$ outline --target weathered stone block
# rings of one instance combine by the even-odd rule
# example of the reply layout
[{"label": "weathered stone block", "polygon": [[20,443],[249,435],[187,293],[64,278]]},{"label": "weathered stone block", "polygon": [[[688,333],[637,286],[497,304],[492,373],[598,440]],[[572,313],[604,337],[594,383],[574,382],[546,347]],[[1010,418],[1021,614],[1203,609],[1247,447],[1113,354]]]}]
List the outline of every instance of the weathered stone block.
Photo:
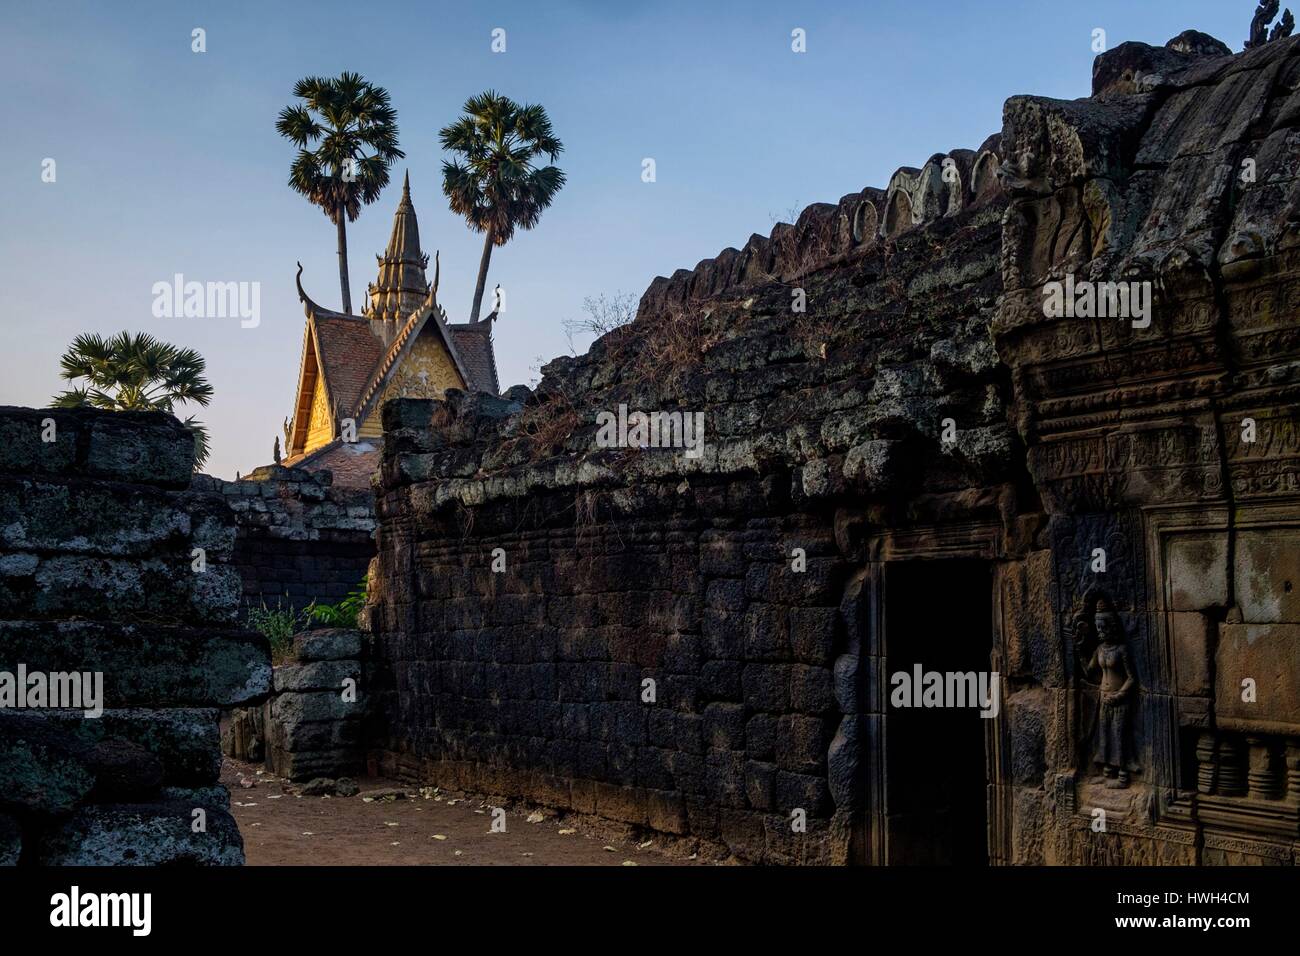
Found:
[{"label": "weathered stone block", "polygon": [[724,533],[706,532],[700,537],[700,572],[705,575],[739,577],[745,574],[747,564],[743,554],[743,548],[739,540]]},{"label": "weathered stone block", "polygon": [[105,620],[119,620],[150,616],[154,619],[201,624],[234,622],[243,585],[236,568],[213,563],[200,573],[193,570],[188,550],[168,558],[120,559],[81,555],[55,555],[15,567],[11,561],[0,567],[0,617],[52,618],[82,616]]},{"label": "weathered stone block", "polygon": [[1178,695],[1207,696],[1211,693],[1210,680],[1210,637],[1215,624],[1201,613],[1188,611],[1170,613],[1168,617],[1174,667],[1175,688]]},{"label": "weathered stone block", "polygon": [[650,828],[662,832],[680,835],[689,833],[688,820],[684,797],[680,793],[652,790],[646,793],[646,823]]},{"label": "weathered stone block", "polygon": [[828,743],[825,739],[824,722],[822,718],[799,715],[788,715],[778,718],[775,745],[776,762],[782,769],[794,771],[814,771],[824,767]]},{"label": "weathered stone block", "polygon": [[804,663],[814,665],[825,665],[830,663],[835,645],[837,630],[837,611],[833,608],[796,608],[789,608],[788,614],[790,646],[796,659]]},{"label": "weathered stone block", "polygon": [[700,690],[705,699],[731,701],[739,701],[742,696],[742,664],[738,661],[708,661],[700,668]]},{"label": "weathered stone block", "polygon": [[777,769],[775,764],[750,761],[745,764],[745,790],[748,803],[751,808],[758,810],[768,810],[772,806],[775,778]]},{"label": "weathered stone block", "polygon": [[804,775],[779,771],[775,774],[774,791],[774,809],[788,816],[790,812],[796,809],[804,809],[810,818],[825,815],[830,809],[829,791],[826,779],[821,776]]},{"label": "weathered stone block", "polygon": [[717,814],[719,836],[731,852],[743,859],[759,860],[764,858],[766,850],[766,837],[761,816],[749,810],[740,811],[723,808]]},{"label": "weathered stone block", "polygon": [[745,749],[745,707],[739,704],[711,703],[704,710],[704,730],[706,746],[709,750],[736,751]]},{"label": "weathered stone block", "polygon": [[789,709],[789,666],[769,664],[746,664],[742,673],[742,684],[746,705],[755,710],[767,711],[780,713]]},{"label": "weathered stone block", "polygon": [[271,717],[274,722],[290,725],[302,722],[335,721],[358,717],[364,714],[365,697],[359,694],[356,701],[344,700],[342,692],[330,691],[310,691],[306,692],[287,692],[274,697],[271,706]]},{"label": "weathered stone block", "polygon": [[95,784],[89,799],[101,802],[124,801],[150,798],[158,793],[163,779],[163,765],[158,757],[136,744],[119,738],[106,738],[90,747],[90,767],[95,775]]},{"label": "weathered stone block", "polygon": [[[647,739],[650,746],[671,749],[677,746],[677,715],[670,711],[659,709],[653,709],[648,713],[647,726]],[[562,720],[561,727],[561,733],[566,732],[566,725]]]},{"label": "weathered stone block", "polygon": [[829,558],[818,558],[809,556],[804,571],[795,571],[790,560],[772,564],[751,564],[745,574],[746,593],[751,600],[771,602],[775,604],[801,606],[828,605],[839,599],[835,589],[841,568],[837,560]]},{"label": "weathered stone block", "polygon": [[670,790],[676,788],[672,771],[672,750],[654,747],[644,747],[634,751],[635,770],[633,781],[638,787],[659,790]]},{"label": "weathered stone block", "polygon": [[194,807],[186,801],[160,802],[143,804],[93,805],[80,808],[64,823],[47,833],[41,840],[37,853],[39,863],[48,866],[233,865],[242,865],[244,861],[242,838],[234,821],[227,812],[215,807],[206,807],[206,824],[203,832],[196,832],[192,826]]},{"label": "weathered stone block", "polygon": [[785,608],[767,604],[753,604],[748,610],[746,620],[745,656],[747,660],[769,660],[773,661],[788,660],[790,652]]},{"label": "weathered stone block", "polygon": [[1005,565],[1002,580],[1004,634],[1008,677],[1031,677],[1048,686],[1063,686],[1065,678],[1064,666],[1059,649],[1053,605],[1054,584],[1050,551],[1033,551],[1022,561]]},{"label": "weathered stone block", "polygon": [[676,739],[678,747],[687,754],[702,755],[706,749],[703,716],[696,714],[683,714],[676,715],[677,735]]},{"label": "weathered stone block", "polygon": [[234,706],[258,699],[270,692],[272,676],[269,647],[265,637],[250,631],[125,624],[104,624],[81,621],[0,621],[0,668],[14,673],[19,662],[25,663],[29,672],[102,672],[105,707]]},{"label": "weathered stone block", "polygon": [[859,712],[862,705],[860,687],[860,676],[861,660],[857,654],[843,654],[835,660],[832,675],[835,699],[842,713],[847,714],[855,714]]},{"label": "weathered stone block", "polygon": [[143,484],[156,484],[164,487],[185,488],[190,484],[194,458],[193,434],[173,417],[163,413],[126,413],[114,412],[91,420],[84,464],[85,473],[90,476]]},{"label": "weathered stone block", "polygon": [[1043,791],[1016,786],[1012,791],[1013,809],[1012,832],[1012,863],[1016,865],[1045,865],[1044,834],[1050,823],[1046,815],[1046,797]]},{"label": "weathered stone block", "polygon": [[747,603],[744,580],[735,579],[714,579],[707,584],[705,595],[705,605],[710,608],[726,611],[743,611]]},{"label": "weathered stone block", "polygon": [[598,782],[595,786],[595,813],[610,819],[640,826],[646,825],[648,817],[647,803],[634,788]]},{"label": "weathered stone block", "polygon": [[1169,591],[1170,608],[1175,611],[1196,611],[1216,607],[1226,607],[1228,603],[1228,542],[1226,532],[1176,535],[1169,540],[1166,557],[1166,569]]},{"label": "weathered stone block", "polygon": [[[294,752],[272,747],[268,752],[268,762],[273,773],[291,781],[299,782],[321,777],[357,776],[362,772],[364,762],[356,748],[346,748],[335,750]],[[476,783],[470,783],[471,788],[476,787]]]},{"label": "weathered stone block", "polygon": [[738,660],[744,656],[744,645],[746,630],[747,616],[739,612],[731,612],[706,609],[702,615],[703,650],[710,658]]},{"label": "weathered stone block", "polygon": [[[0,407],[0,473],[19,475],[66,475],[96,478],[182,489],[190,484],[193,465],[193,434],[172,416],[159,412],[113,412],[90,409],[39,409]],[[54,440],[43,440],[52,433]],[[51,433],[46,423],[54,424]]]},{"label": "weathered stone block", "polygon": [[745,758],[743,752],[725,752],[713,751],[706,756],[705,784],[708,795],[718,806],[741,807],[745,806],[745,785],[744,778]]},{"label": "weathered stone block", "polygon": [[282,749],[289,752],[300,753],[316,751],[343,750],[359,747],[362,737],[360,716],[338,721],[280,723],[273,721],[268,730],[266,744],[274,749]]},{"label": "weathered stone block", "polygon": [[825,667],[816,667],[794,664],[791,669],[790,704],[792,709],[810,714],[816,714],[833,709],[835,705],[831,670]]},{"label": "weathered stone block", "polygon": [[896,462],[902,443],[897,441],[875,440],[853,445],[844,457],[843,476],[868,494],[878,494],[889,490],[898,479],[898,466]]},{"label": "weathered stone block", "polygon": [[203,787],[190,787],[170,786],[162,788],[159,795],[160,799],[170,802],[179,802],[194,808],[201,808],[215,807],[225,811],[230,810],[230,792],[223,784]]},{"label": "weathered stone block", "polygon": [[1234,579],[1243,619],[1248,624],[1262,624],[1279,622],[1300,623],[1300,532],[1289,529],[1271,529],[1267,531],[1241,531],[1237,537]]},{"label": "weathered stone block", "polygon": [[1016,693],[1006,702],[1010,726],[1011,750],[1010,757],[1012,782],[1017,785],[1031,787],[1042,787],[1047,766],[1045,754],[1047,714],[1049,703],[1046,692],[1041,689],[1026,689]]},{"label": "weathered stone block", "polygon": [[[159,550],[181,551],[191,535],[191,514],[176,494],[148,487],[72,480],[33,480],[21,478],[0,478],[0,549],[7,551],[62,552],[124,557],[147,555]],[[189,547],[183,548],[186,564],[189,560]]]},{"label": "weathered stone block", "polygon": [[596,814],[596,793],[597,783],[591,780],[583,779],[574,779],[570,787],[570,805],[576,812],[592,814]]},{"label": "weathered stone block", "polygon": [[41,718],[38,714],[5,714],[0,722],[0,779],[6,782],[0,790],[0,808],[12,810],[53,814],[67,813],[88,796],[95,783],[95,773],[90,765],[90,747],[77,740],[74,735]]},{"label": "weathered stone block", "polygon": [[[1300,658],[1300,624],[1221,624],[1216,654],[1215,679],[1215,708],[1220,728],[1255,731],[1300,734],[1300,669],[1296,663]],[[1254,700],[1243,700],[1246,680],[1254,683]]]},{"label": "weathered stone block", "polygon": [[288,691],[330,690],[340,692],[344,689],[345,681],[352,681],[352,688],[359,684],[361,673],[360,661],[354,660],[326,660],[306,663],[280,665],[274,669],[274,689],[277,693]]}]

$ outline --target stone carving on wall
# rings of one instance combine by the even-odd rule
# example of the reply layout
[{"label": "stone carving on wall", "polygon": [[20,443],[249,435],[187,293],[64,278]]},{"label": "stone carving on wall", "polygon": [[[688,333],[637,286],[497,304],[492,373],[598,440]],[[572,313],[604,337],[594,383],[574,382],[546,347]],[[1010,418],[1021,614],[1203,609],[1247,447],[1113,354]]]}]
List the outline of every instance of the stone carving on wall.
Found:
[{"label": "stone carving on wall", "polygon": [[1136,707],[1138,681],[1122,622],[1109,597],[1095,588],[1085,598],[1083,608],[1074,616],[1074,645],[1082,679],[1098,686],[1098,705],[1095,723],[1090,730],[1091,763],[1100,766],[1107,789],[1123,789],[1129,786],[1132,773],[1142,769],[1135,759],[1132,738],[1132,714]]}]

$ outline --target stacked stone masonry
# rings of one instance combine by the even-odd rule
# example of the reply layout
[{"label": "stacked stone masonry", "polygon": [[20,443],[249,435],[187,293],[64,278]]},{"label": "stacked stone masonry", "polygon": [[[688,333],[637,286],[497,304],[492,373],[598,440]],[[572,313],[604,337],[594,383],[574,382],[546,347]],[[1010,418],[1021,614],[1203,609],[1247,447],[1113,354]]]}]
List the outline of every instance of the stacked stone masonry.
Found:
[{"label": "stacked stone masonry", "polygon": [[268,465],[233,483],[197,475],[195,485],[223,495],[236,516],[238,531],[232,562],[244,581],[242,601],[246,607],[301,610],[313,602],[333,605],[358,587],[374,554],[374,495],[367,489],[333,487],[331,472]]},{"label": "stacked stone masonry", "polygon": [[[194,439],[175,419],[159,414],[0,408],[0,718],[0,865],[242,864],[243,842],[229,811],[229,796],[219,784],[218,709],[257,701],[270,690],[271,668],[266,639],[235,626],[241,581],[230,563],[236,535],[233,516],[220,497],[190,490]],[[91,697],[96,674],[102,679],[102,715],[47,705],[79,701],[19,699],[16,685],[21,673],[45,678],[80,673]]]},{"label": "stacked stone masonry", "polygon": [[[598,340],[587,355],[552,361],[535,391],[388,403],[371,593],[373,757],[388,773],[588,812],[656,831],[726,844],[740,858],[768,862],[945,862],[957,809],[914,799],[918,780],[936,794],[975,783],[980,850],[991,863],[1176,864],[1295,863],[1300,854],[1300,371],[1300,40],[1280,39],[1235,56],[1212,38],[1188,32],[1161,48],[1127,43],[1096,59],[1093,97],[1072,102],[1017,96],[1006,103],[1003,130],[980,147],[898,171],[886,190],[865,190],[648,287],[634,323]],[[891,701],[892,675],[980,640],[1003,704],[966,742],[930,735]],[[599,447],[598,414],[627,410],[704,412],[704,450]],[[1052,313],[1050,283],[1150,282],[1150,319]]]},{"label": "stacked stone masonry", "polygon": [[291,659],[274,667],[274,693],[258,708],[242,708],[233,712],[223,733],[222,750],[230,757],[260,763],[277,776],[295,782],[358,776],[366,764],[363,742],[366,699],[361,692],[363,635],[357,630],[322,628],[295,635]]}]

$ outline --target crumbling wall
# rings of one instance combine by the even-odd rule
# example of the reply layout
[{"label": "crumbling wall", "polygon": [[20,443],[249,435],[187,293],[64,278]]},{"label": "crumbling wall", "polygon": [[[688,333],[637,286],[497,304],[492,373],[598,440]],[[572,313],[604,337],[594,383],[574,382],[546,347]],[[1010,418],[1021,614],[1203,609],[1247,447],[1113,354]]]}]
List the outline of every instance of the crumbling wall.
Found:
[{"label": "crumbling wall", "polygon": [[374,495],[369,489],[333,487],[330,472],[271,466],[256,469],[240,481],[228,482],[197,475],[194,486],[223,495],[236,516],[238,531],[231,563],[242,577],[242,601],[245,607],[300,610],[313,602],[333,605],[358,587],[374,554]]},{"label": "crumbling wall", "polygon": [[[241,581],[231,562],[235,538],[234,518],[220,497],[189,491],[194,439],[175,419],[159,414],[6,408],[0,408],[0,746],[0,863],[73,865],[192,863],[242,864],[243,842],[228,809],[228,795],[219,784],[218,708],[253,702],[270,690],[271,668],[266,639],[235,626]],[[102,682],[101,714],[94,717],[62,700],[29,696],[42,679],[73,673],[84,675],[86,691],[93,697],[95,679]],[[28,699],[16,697],[19,674],[28,675]]]},{"label": "crumbling wall", "polygon": [[[634,323],[598,341],[588,355],[550,363],[536,392],[511,391],[523,403],[450,393],[446,402],[395,401],[386,405],[378,556],[372,582],[378,763],[386,772],[592,813],[632,825],[727,846],[741,858],[777,862],[842,862],[862,853],[859,814],[866,782],[861,747],[870,730],[867,667],[857,657],[862,526],[844,505],[874,499],[880,521],[900,520],[907,510],[997,521],[1020,481],[1002,399],[1010,386],[987,337],[997,295],[1001,199],[985,178],[979,193],[930,175],[891,186],[915,196],[908,221],[879,230],[873,205],[890,194],[873,190],[807,213],[795,224],[649,287]],[[706,439],[698,457],[675,448],[600,448],[596,416],[621,408],[704,414]],[[963,424],[951,441],[940,441],[949,417]],[[970,172],[978,155],[966,152],[958,169]]]},{"label": "crumbling wall", "polygon": [[230,757],[262,764],[275,775],[293,781],[356,776],[366,763],[362,743],[367,700],[362,693],[364,634],[350,629],[322,628],[295,635],[289,659],[274,668],[274,693],[258,707],[235,709],[223,730],[222,749]]},{"label": "crumbling wall", "polygon": [[[1161,48],[1126,43],[1096,60],[1093,97],[1072,102],[1018,96],[1007,102],[1002,133],[981,146],[897,171],[888,186],[808,208],[795,222],[650,285],[633,323],[598,340],[587,355],[551,362],[535,392],[387,404],[374,585],[376,757],[391,772],[592,813],[653,830],[725,844],[741,858],[773,862],[926,860],[935,838],[893,799],[900,774],[953,760],[946,738],[915,742],[903,761],[887,742],[901,725],[889,689],[899,661],[930,646],[886,587],[899,563],[960,558],[989,571],[993,623],[988,665],[1003,704],[984,731],[987,855],[992,863],[1174,864],[1295,863],[1300,810],[1300,717],[1294,555],[1300,509],[1300,327],[1294,312],[1300,165],[1300,40],[1275,40],[1236,57],[1214,39],[1189,31]],[[632,411],[703,413],[707,436],[699,455],[636,438],[605,448],[600,418]],[[1112,676],[1122,658],[1130,682],[1112,699],[1086,671],[1104,636]]]}]

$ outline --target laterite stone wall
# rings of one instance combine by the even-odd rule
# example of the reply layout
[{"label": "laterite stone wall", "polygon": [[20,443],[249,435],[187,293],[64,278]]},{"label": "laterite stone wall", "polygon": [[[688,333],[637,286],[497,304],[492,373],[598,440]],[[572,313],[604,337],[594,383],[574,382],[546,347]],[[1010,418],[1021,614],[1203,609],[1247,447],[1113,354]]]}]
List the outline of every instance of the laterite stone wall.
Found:
[{"label": "laterite stone wall", "polygon": [[191,490],[193,438],[174,418],[162,414],[0,408],[0,681],[26,675],[82,674],[102,682],[101,716],[87,716],[83,710],[0,697],[0,865],[242,864],[244,846],[219,784],[218,709],[259,701],[271,688],[271,666],[266,639],[237,626],[240,578],[232,563],[236,533],[234,516],[220,497]]}]

